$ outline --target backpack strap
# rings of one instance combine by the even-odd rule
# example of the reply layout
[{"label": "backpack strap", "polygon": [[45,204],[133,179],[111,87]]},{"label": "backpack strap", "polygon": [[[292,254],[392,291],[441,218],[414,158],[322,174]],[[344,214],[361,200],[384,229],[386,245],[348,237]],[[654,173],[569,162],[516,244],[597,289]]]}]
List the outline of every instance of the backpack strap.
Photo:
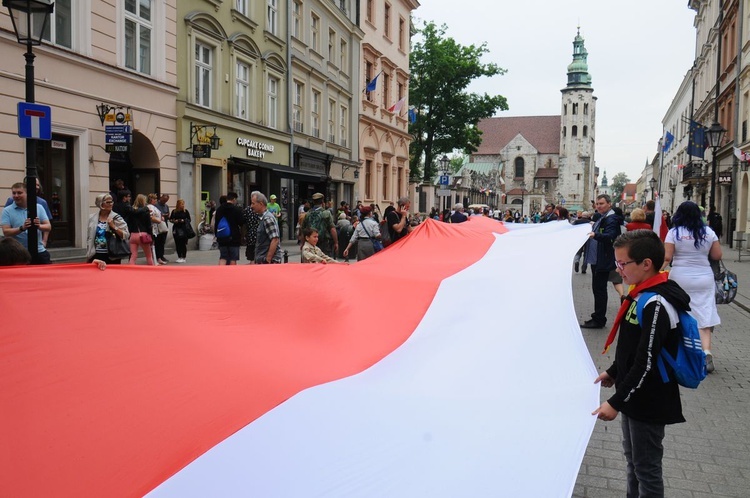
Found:
[{"label": "backpack strap", "polygon": [[[668,352],[663,347],[657,359],[657,367],[660,373],[663,382],[665,383],[669,382],[669,378],[664,361],[666,360],[674,370],[676,366],[676,362]],[[642,317],[643,309],[648,301],[657,294],[654,292],[643,292],[638,295],[638,298],[636,308],[636,313],[639,324],[643,323]]]}]

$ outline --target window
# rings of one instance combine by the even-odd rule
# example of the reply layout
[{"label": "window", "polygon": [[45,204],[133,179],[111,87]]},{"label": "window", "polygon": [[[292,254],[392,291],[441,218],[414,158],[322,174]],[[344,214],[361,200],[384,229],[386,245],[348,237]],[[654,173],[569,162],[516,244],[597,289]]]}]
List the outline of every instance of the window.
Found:
[{"label": "window", "polygon": [[383,87],[382,85],[383,106],[387,108],[391,106],[394,102],[390,102],[391,98],[390,89],[390,78],[388,73],[384,72],[381,74],[382,80]]},{"label": "window", "polygon": [[400,101],[404,96],[404,89],[405,85],[400,80],[397,84],[397,101]]},{"label": "window", "polygon": [[348,45],[346,40],[342,38],[340,41],[339,63],[339,67],[342,71],[346,73],[348,68],[348,62],[347,64],[348,54]]},{"label": "window", "polygon": [[583,111],[584,115],[588,115],[589,111],[589,105],[588,103],[584,103],[584,109]]},{"label": "window", "polygon": [[335,30],[329,29],[328,38],[328,61],[335,64],[335,47],[336,35]]},{"label": "window", "polygon": [[373,169],[372,160],[368,159],[365,162],[365,172],[364,170],[365,176],[365,199],[372,199],[372,190],[371,186],[372,180],[372,171]]},{"label": "window", "polygon": [[246,16],[248,16],[248,0],[235,0],[235,9],[242,14]]},{"label": "window", "polygon": [[[372,63],[368,61],[365,68],[365,78],[366,76],[365,86],[369,85],[374,75],[374,68]],[[366,99],[371,102],[374,101],[373,92],[366,91]]]},{"label": "window", "polygon": [[571,129],[571,136],[573,137],[577,137],[578,128],[575,124]]},{"label": "window", "polygon": [[267,97],[268,97],[267,104],[267,126],[273,128],[277,128],[278,124],[278,88],[279,80],[272,76],[268,76],[268,80]]},{"label": "window", "polygon": [[153,28],[152,19],[152,0],[125,0],[125,67],[146,74],[151,74],[152,32]]},{"label": "window", "polygon": [[372,0],[367,0],[366,7],[366,20],[371,23],[373,23],[373,10],[374,6],[373,5],[374,1]]},{"label": "window", "polygon": [[[55,7],[53,12],[50,16],[42,38],[54,44],[69,48],[72,48],[72,17],[71,0],[56,0]],[[33,20],[36,21],[36,16]]]},{"label": "window", "polygon": [[328,141],[331,143],[335,143],[335,121],[336,105],[334,100],[329,100],[328,119],[329,119],[328,126]]},{"label": "window", "polygon": [[292,112],[293,124],[293,129],[298,132],[304,132],[303,119],[304,87],[301,83],[294,81],[293,86],[293,108]]},{"label": "window", "polygon": [[293,36],[297,38],[297,39],[301,39],[302,35],[302,5],[299,0],[295,0],[293,4]]},{"label": "window", "polygon": [[348,109],[344,106],[340,106],[340,124],[339,122],[340,129],[340,143],[343,147],[347,147],[347,123]]},{"label": "window", "polygon": [[246,64],[242,62],[237,62],[236,66],[235,85],[235,116],[245,119],[249,119],[249,97],[250,75],[250,67]]},{"label": "window", "polygon": [[566,115],[567,115],[568,112],[568,108],[567,104],[564,104],[563,114]]},{"label": "window", "polygon": [[383,172],[382,181],[383,179],[382,188],[382,194],[383,200],[389,199],[389,195],[390,171],[390,164],[384,160],[383,167]]},{"label": "window", "polygon": [[213,64],[213,49],[209,46],[196,41],[195,48],[195,104],[207,107],[211,107],[212,84]]},{"label": "window", "polygon": [[564,139],[566,136],[566,127],[563,127],[562,130],[562,135]]},{"label": "window", "polygon": [[518,178],[523,179],[525,176],[524,172],[525,164],[525,160],[521,157],[517,157],[514,161],[514,176],[517,180]]},{"label": "window", "polygon": [[267,30],[274,35],[278,35],[278,9],[277,4],[278,0],[267,0]]},{"label": "window", "polygon": [[400,16],[399,21],[398,46],[400,51],[404,52],[406,44],[405,42],[406,38],[406,22],[404,18]]},{"label": "window", "polygon": [[583,137],[587,137],[588,135],[588,128],[585,124],[582,131]]},{"label": "window", "polygon": [[577,115],[578,113],[578,103],[573,103],[572,106],[572,113],[573,115]]},{"label": "window", "polygon": [[312,96],[312,135],[317,138],[320,138],[320,105],[321,93],[313,89]]},{"label": "window", "polygon": [[390,39],[391,37],[391,27],[390,29],[391,21],[391,7],[389,3],[385,3],[384,10],[384,36]]},{"label": "window", "polygon": [[317,15],[313,14],[311,16],[311,40],[310,42],[311,48],[317,52],[319,52],[320,48],[320,19]]}]

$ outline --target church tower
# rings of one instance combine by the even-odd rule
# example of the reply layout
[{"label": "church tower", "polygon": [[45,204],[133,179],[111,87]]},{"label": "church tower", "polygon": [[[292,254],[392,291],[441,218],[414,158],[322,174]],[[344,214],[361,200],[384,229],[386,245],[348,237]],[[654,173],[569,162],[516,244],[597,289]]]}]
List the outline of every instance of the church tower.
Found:
[{"label": "church tower", "polygon": [[595,150],[595,134],[596,98],[593,94],[592,80],[588,70],[587,53],[579,28],[573,43],[573,60],[567,69],[568,82],[566,87],[561,90],[562,95],[559,171],[558,175],[558,198],[563,199],[569,211],[590,209],[595,196],[596,179],[594,154]]}]

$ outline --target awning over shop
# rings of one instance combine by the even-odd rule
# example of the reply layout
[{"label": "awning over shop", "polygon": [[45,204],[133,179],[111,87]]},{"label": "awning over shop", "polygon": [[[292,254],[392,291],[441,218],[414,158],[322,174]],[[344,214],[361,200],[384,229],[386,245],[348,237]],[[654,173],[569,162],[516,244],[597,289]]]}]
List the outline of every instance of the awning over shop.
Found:
[{"label": "awning over shop", "polygon": [[230,157],[228,161],[236,166],[249,168],[252,167],[260,168],[273,171],[283,177],[291,178],[311,182],[322,182],[326,181],[326,175],[317,174],[312,172],[302,171],[295,168],[283,165],[232,157]]}]

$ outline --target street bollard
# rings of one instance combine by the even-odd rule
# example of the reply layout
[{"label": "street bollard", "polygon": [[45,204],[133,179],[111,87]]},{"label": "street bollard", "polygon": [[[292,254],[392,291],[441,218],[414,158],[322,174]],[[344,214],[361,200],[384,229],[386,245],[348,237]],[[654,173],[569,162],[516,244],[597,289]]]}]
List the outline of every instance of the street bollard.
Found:
[{"label": "street bollard", "polygon": [[288,263],[288,252],[289,251],[285,250],[282,252],[284,253],[283,258],[283,263]]}]

